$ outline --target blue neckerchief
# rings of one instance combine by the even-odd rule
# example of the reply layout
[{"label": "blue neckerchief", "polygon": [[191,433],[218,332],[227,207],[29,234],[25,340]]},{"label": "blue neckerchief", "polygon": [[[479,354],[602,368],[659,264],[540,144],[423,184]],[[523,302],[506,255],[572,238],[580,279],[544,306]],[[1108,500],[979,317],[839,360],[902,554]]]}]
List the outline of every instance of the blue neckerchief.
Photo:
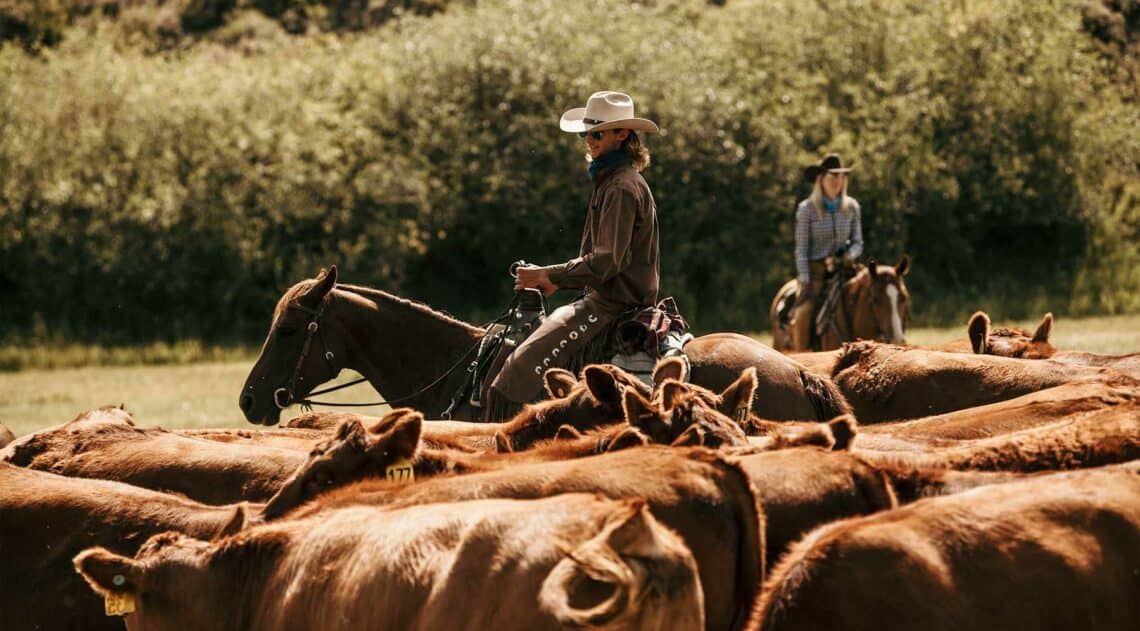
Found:
[{"label": "blue neckerchief", "polygon": [[588,170],[591,181],[593,181],[598,173],[602,170],[614,165],[621,161],[625,154],[621,149],[616,149],[593,159],[589,163]]},{"label": "blue neckerchief", "polygon": [[825,210],[829,213],[835,213],[839,208],[842,200],[841,196],[837,196],[837,197],[833,199],[829,199],[825,197],[822,198],[822,202]]}]

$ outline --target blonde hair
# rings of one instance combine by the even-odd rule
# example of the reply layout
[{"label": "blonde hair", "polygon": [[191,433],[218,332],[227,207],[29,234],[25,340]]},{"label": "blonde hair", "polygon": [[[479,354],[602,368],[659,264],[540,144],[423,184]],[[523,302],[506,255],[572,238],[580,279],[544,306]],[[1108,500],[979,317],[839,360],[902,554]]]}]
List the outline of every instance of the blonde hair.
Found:
[{"label": "blonde hair", "polygon": [[[649,166],[651,160],[650,155],[650,151],[636,131],[632,130],[628,130],[628,136],[617,150],[626,153],[631,159],[633,168],[639,173]],[[592,161],[592,156],[588,152],[584,155],[588,163]]]},{"label": "blonde hair", "polygon": [[[822,181],[827,172],[822,172],[815,180],[810,198],[819,218],[824,216]],[[841,190],[839,195],[840,199],[840,212],[849,212],[851,208],[847,192],[849,178],[844,176]]]}]

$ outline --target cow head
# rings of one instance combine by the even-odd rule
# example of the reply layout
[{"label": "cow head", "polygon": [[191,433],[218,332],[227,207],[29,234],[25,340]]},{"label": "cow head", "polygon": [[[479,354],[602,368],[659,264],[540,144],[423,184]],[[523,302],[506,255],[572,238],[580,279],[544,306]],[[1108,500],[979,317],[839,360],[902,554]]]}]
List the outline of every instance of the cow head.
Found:
[{"label": "cow head", "polygon": [[[306,460],[268,502],[262,514],[265,520],[274,519],[325,491],[368,477],[397,477],[404,479],[412,476],[410,469],[419,447],[423,418],[422,414],[409,408],[399,408],[382,417],[374,426],[366,429],[358,419],[344,420],[333,438],[317,445]],[[398,476],[391,475],[392,467],[402,468]]]},{"label": "cow head", "polygon": [[527,406],[496,433],[496,443],[500,452],[520,451],[533,446],[536,442],[553,438],[561,426],[566,425],[582,431],[622,420],[622,392],[631,388],[648,394],[648,389],[641,381],[616,366],[599,364],[585,366],[580,382],[568,371],[557,369],[548,370],[543,377],[551,399]]},{"label": "cow head", "polygon": [[[233,613],[220,603],[232,602],[232,594],[241,592],[232,584],[226,585],[209,577],[203,570],[211,561],[210,544],[178,533],[170,532],[153,536],[142,546],[134,558],[118,555],[102,547],[88,548],[72,559],[76,569],[98,595],[104,598],[108,615],[124,615],[127,628],[151,631],[177,631],[190,628],[217,628],[219,619],[231,620]],[[183,596],[202,599],[202,606],[188,607]]]},{"label": "cow head", "polygon": [[663,382],[661,400],[651,402],[635,391],[625,391],[623,404],[626,422],[640,430],[656,443],[680,446],[702,445],[710,447],[747,445],[748,441],[741,426],[734,420],[720,412],[709,403],[704,393],[691,390],[687,385],[670,379]]},{"label": "cow head", "polygon": [[974,354],[986,354],[1005,357],[1029,359],[1047,359],[1058,351],[1049,341],[1053,318],[1053,313],[1046,313],[1036,330],[1031,333],[1027,329],[1015,328],[1003,328],[991,329],[991,323],[987,313],[978,310],[968,321],[968,334]]}]

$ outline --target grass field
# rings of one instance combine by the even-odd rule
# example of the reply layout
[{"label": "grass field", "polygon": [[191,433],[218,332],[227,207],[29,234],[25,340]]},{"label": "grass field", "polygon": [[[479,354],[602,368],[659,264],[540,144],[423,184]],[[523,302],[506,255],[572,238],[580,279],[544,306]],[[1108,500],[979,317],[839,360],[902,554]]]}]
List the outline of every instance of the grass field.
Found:
[{"label": "grass field", "polygon": [[[255,351],[245,351],[246,357],[195,363],[178,363],[163,365],[121,365],[50,369],[40,368],[0,373],[0,420],[18,436],[72,419],[81,412],[104,405],[125,404],[139,425],[173,428],[250,427],[243,419],[237,405],[240,388],[253,361]],[[1114,354],[1140,352],[1140,315],[1055,321],[1051,341],[1060,348]],[[965,325],[957,327],[912,329],[908,334],[908,342],[923,345],[965,337]],[[362,384],[327,396],[328,400],[343,402],[367,402],[379,400],[379,395],[368,385]],[[994,326],[1019,326],[1034,329],[1039,321],[997,322]],[[340,408],[372,415],[379,414],[384,408]],[[294,406],[283,413],[282,419],[292,418],[301,412]],[[346,371],[336,382],[343,382],[358,376]],[[756,338],[767,343],[771,340],[767,334],[756,334]],[[43,349],[24,350],[28,352],[46,353]],[[121,364],[121,353],[116,353],[116,364]],[[1,352],[14,353],[11,348]]]}]

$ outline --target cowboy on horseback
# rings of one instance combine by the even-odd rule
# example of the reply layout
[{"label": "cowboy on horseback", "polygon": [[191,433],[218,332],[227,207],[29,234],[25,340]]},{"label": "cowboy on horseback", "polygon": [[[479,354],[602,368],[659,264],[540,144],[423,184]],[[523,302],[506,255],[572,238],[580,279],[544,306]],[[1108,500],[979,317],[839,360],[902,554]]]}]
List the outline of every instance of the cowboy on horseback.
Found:
[{"label": "cowboy on horseback", "polygon": [[559,289],[584,289],[584,296],[553,311],[533,333],[513,351],[491,386],[492,409],[509,401],[514,408],[536,399],[542,390],[543,375],[548,368],[563,367],[594,338],[623,313],[656,303],[659,283],[659,229],[654,199],[641,171],[648,166],[650,157],[640,134],[658,132],[657,124],[647,119],[635,117],[633,99],[624,93],[604,91],[591,94],[585,107],[570,109],[561,116],[560,129],[578,134],[586,140],[588,169],[592,187],[579,256],[564,263],[544,266],[524,265],[517,268],[516,291],[534,288],[548,295]]},{"label": "cowboy on horseback", "polygon": [[791,323],[793,351],[812,351],[812,332],[816,308],[819,303],[826,276],[837,266],[851,266],[863,250],[860,205],[856,199],[848,195],[847,175],[853,168],[844,166],[839,154],[829,153],[817,164],[808,166],[804,171],[804,179],[813,184],[812,194],[798,205],[796,212],[795,245],[795,257],[798,285],[798,292]]}]

